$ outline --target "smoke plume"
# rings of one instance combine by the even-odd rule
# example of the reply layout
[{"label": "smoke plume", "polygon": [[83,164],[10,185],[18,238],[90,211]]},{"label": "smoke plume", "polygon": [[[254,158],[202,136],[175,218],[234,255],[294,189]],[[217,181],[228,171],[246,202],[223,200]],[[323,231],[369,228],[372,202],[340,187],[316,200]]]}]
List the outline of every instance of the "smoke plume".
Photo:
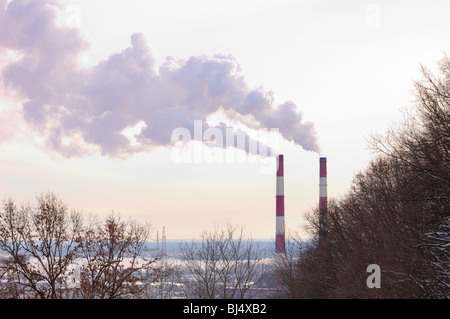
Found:
[{"label": "smoke plume", "polygon": [[[78,62],[78,55],[88,49],[89,45],[81,35],[78,29],[57,25],[55,20],[60,8],[56,1],[15,0],[10,2],[0,0],[0,48],[14,50],[22,57],[2,69],[2,77],[6,88],[14,90],[26,100],[22,111],[28,125],[44,137],[50,147],[67,157],[88,155],[93,149],[109,156],[125,156],[144,151],[156,146],[172,146],[171,134],[174,129],[181,127],[191,129],[195,120],[202,120],[203,129],[209,128],[205,118],[221,109],[232,119],[252,118],[245,124],[251,128],[278,128],[280,133],[286,140],[294,142],[308,151],[318,151],[313,123],[304,122],[293,101],[276,106],[272,95],[261,88],[250,88],[240,71],[238,62],[230,55],[196,56],[185,59],[169,57],[159,66],[142,34],[131,35],[130,46],[89,68],[80,68]],[[144,124],[132,143],[123,131],[140,123]]]}]

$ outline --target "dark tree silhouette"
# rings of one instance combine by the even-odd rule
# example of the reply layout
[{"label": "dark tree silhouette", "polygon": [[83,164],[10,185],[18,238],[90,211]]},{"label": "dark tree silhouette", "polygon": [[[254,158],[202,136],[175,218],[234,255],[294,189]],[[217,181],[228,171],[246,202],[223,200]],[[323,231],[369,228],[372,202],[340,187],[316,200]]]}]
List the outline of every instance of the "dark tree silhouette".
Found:
[{"label": "dark tree silhouette", "polygon": [[[448,298],[450,294],[450,264],[449,260],[450,232],[450,60],[445,56],[440,62],[440,77],[435,77],[427,69],[422,67],[423,79],[415,83],[416,101],[403,122],[391,128],[383,135],[372,135],[369,146],[375,151],[375,157],[365,170],[355,176],[350,191],[342,198],[329,203],[327,219],[328,231],[324,245],[314,245],[302,253],[298,260],[295,284],[298,289],[295,297],[304,298],[314,297],[321,298]],[[369,274],[365,271],[370,264],[378,264],[381,270],[381,289],[369,289],[365,283]],[[313,238],[317,239],[318,229],[317,209],[310,214],[309,228],[313,230]]]}]

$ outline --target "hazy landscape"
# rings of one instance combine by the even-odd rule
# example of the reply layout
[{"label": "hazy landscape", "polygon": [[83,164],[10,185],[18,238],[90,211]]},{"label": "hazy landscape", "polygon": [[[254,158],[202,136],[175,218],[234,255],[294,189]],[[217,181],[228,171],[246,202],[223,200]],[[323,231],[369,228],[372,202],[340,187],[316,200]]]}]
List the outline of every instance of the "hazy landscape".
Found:
[{"label": "hazy landscape", "polygon": [[[222,300],[377,299],[450,299],[450,36],[449,1],[408,1],[226,0],[155,1],[135,0],[0,0],[0,299],[134,299]],[[189,303],[185,315],[200,310]]]}]

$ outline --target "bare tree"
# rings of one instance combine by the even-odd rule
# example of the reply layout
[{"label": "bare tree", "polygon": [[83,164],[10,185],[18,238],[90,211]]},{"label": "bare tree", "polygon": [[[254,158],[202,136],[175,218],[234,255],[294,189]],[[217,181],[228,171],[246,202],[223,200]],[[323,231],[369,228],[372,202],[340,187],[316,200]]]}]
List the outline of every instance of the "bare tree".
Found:
[{"label": "bare tree", "polygon": [[33,207],[29,205],[24,206],[19,210],[11,199],[5,200],[3,209],[0,213],[0,248],[8,257],[4,258],[1,268],[9,283],[15,282],[18,289],[22,293],[31,294],[31,297],[48,298],[63,298],[67,292],[66,274],[77,253],[80,239],[79,233],[81,224],[80,214],[76,212],[69,213],[67,206],[63,203],[53,193],[37,196],[37,206]]},{"label": "bare tree", "polygon": [[81,268],[80,293],[83,298],[115,299],[120,298],[138,298],[145,294],[150,284],[156,281],[159,275],[158,269],[154,268],[156,257],[145,257],[146,251],[146,243],[150,230],[150,225],[130,221],[125,223],[118,215],[110,214],[102,224],[97,221],[92,222],[85,228],[80,246]]},{"label": "bare tree", "polygon": [[243,227],[240,228],[227,224],[227,228],[221,230],[216,226],[214,230],[210,232],[203,232],[200,242],[182,243],[180,247],[187,271],[187,276],[185,276],[183,282],[185,289],[186,296],[191,298],[218,299],[245,298],[249,292],[261,279],[264,273],[264,266],[262,262],[262,252],[257,245],[254,244],[252,239],[245,236]]},{"label": "bare tree", "polygon": [[112,214],[101,223],[92,218],[85,226],[79,212],[68,212],[67,206],[52,193],[38,196],[36,207],[26,205],[19,209],[11,198],[5,201],[0,212],[0,297],[9,298],[115,298],[139,298],[145,295],[151,284],[157,280],[161,271],[155,267],[156,256],[152,257],[146,252],[146,243],[150,230],[150,224],[141,224],[131,220],[127,222],[122,221],[119,216]]},{"label": "bare tree", "polygon": [[[316,220],[310,224],[308,224],[308,227],[314,227],[316,232],[312,233],[312,237],[307,239],[296,236],[291,234],[287,236],[285,253],[281,254],[276,254],[274,260],[274,271],[273,281],[274,293],[271,294],[271,297],[284,299],[289,298],[298,298],[300,292],[298,285],[300,278],[305,273],[300,273],[298,269],[301,257],[305,255],[313,246],[318,244],[318,238],[314,239],[314,236],[318,234],[319,230],[319,221],[317,217]],[[315,216],[319,216],[319,215],[317,210]]]},{"label": "bare tree", "polygon": [[391,159],[396,159],[409,173],[411,182],[417,186],[416,191],[408,196],[408,200],[420,203],[416,210],[420,215],[420,229],[416,229],[420,235],[419,241],[414,249],[421,252],[423,257],[415,262],[423,266],[416,276],[410,276],[420,288],[424,295],[436,297],[448,297],[450,289],[450,262],[449,257],[450,237],[449,232],[450,214],[449,210],[450,202],[450,59],[445,55],[439,63],[440,74],[434,76],[426,67],[421,67],[423,79],[415,82],[416,101],[413,109],[408,115],[404,123],[396,130],[391,130],[384,136],[377,135],[373,137],[371,145],[373,149]]}]

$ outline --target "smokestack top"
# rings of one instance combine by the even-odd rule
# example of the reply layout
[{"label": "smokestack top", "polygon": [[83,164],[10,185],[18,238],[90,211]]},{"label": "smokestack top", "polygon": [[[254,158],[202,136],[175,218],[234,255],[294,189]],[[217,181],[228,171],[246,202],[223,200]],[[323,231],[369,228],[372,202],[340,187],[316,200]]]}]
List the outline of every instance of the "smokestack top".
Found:
[{"label": "smokestack top", "polygon": [[326,161],[326,157],[321,157],[320,160],[320,177],[326,177],[327,175]]},{"label": "smokestack top", "polygon": [[284,174],[284,159],[283,155],[279,155],[278,158],[278,163],[277,176],[283,176]]}]

